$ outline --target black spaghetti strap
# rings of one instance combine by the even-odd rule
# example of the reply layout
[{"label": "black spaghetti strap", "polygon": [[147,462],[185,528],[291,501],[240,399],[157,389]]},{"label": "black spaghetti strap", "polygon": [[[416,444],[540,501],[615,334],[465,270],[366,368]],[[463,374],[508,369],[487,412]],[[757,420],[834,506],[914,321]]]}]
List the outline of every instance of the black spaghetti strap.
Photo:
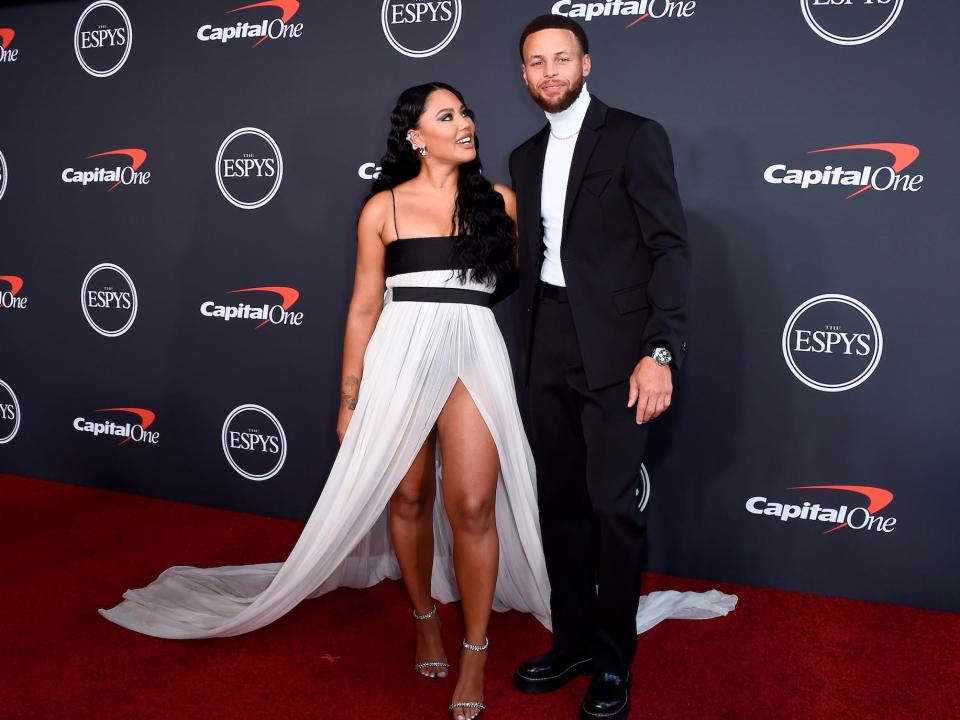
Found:
[{"label": "black spaghetti strap", "polygon": [[393,188],[390,188],[390,192],[392,200],[393,215],[394,223],[395,228],[396,240],[400,240],[400,236],[397,223],[397,214],[395,197]]}]

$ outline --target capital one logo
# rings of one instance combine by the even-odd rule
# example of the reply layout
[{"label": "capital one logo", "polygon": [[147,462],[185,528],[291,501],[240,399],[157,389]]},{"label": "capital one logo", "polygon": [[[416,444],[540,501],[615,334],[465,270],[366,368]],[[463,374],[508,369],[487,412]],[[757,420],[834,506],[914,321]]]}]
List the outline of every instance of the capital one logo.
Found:
[{"label": "capital one logo", "polygon": [[7,275],[0,275],[0,310],[23,310],[27,307],[28,298],[20,294],[24,283],[23,279],[19,276]]},{"label": "capital one logo", "polygon": [[915,162],[921,153],[917,146],[903,143],[870,143],[832,147],[812,150],[807,154],[854,152],[857,159],[864,158],[864,164],[851,167],[840,165],[828,165],[818,168],[789,168],[787,164],[776,164],[768,166],[764,172],[764,179],[767,183],[805,190],[826,186],[843,187],[849,190],[855,188],[845,199],[850,200],[872,189],[881,192],[917,192],[921,190],[924,178],[922,174],[902,172]]},{"label": "capital one logo", "polygon": [[90,269],[83,282],[81,292],[81,304],[84,316],[94,330],[105,337],[116,337],[125,334],[133,324],[137,314],[138,305],[137,294],[133,281],[129,274],[119,266],[111,263],[102,263]]},{"label": "capital one logo", "polygon": [[896,21],[902,9],[904,0],[800,0],[801,9],[806,22],[815,33],[825,40],[838,45],[857,45],[872,41],[885,33]]},{"label": "capital one logo", "polygon": [[17,62],[19,50],[15,49],[9,49],[16,34],[14,28],[4,28],[0,27],[0,62]]},{"label": "capital one logo", "polygon": [[[250,47],[256,47],[268,40],[293,39],[302,37],[303,23],[290,22],[300,9],[300,0],[265,0],[244,5],[225,11],[227,15],[245,11],[258,10],[263,14],[273,15],[253,23],[246,19],[249,13],[234,24],[224,25],[205,24],[197,30],[197,39],[206,42],[213,41],[224,43],[240,39],[256,39]],[[280,17],[275,17],[276,11],[280,11]]]},{"label": "capital one logo", "polygon": [[147,158],[147,152],[140,148],[123,148],[98,153],[86,156],[85,160],[94,160],[100,158],[109,158],[109,166],[102,160],[98,167],[78,169],[67,167],[61,172],[61,179],[64,183],[80,185],[84,187],[90,184],[109,184],[108,193],[121,186],[143,186],[150,183],[151,172],[140,170]]},{"label": "capital one logo", "polygon": [[259,321],[254,329],[258,330],[266,325],[283,325],[297,327],[302,325],[304,312],[290,311],[301,295],[297,289],[284,286],[263,286],[230,290],[227,294],[265,293],[273,302],[254,303],[250,302],[241,302],[233,304],[223,304],[210,300],[204,301],[200,307],[201,314],[206,317],[219,319],[226,322],[237,319]]},{"label": "capital one logo", "polygon": [[624,28],[629,28],[649,19],[684,19],[693,17],[697,5],[696,0],[641,0],[637,1],[615,0],[607,0],[603,2],[576,2],[572,0],[558,0],[551,6],[551,14],[581,19],[586,22],[603,17],[624,17],[633,18]]},{"label": "capital one logo", "polygon": [[245,478],[256,481],[262,481],[274,477],[280,470],[285,462],[287,451],[287,440],[282,426],[276,416],[264,407],[254,404],[244,404],[231,411],[223,423],[222,432],[222,445],[227,461],[235,471]]},{"label": "capital one logo", "polygon": [[875,316],[863,303],[849,296],[837,294],[825,294],[811,298],[800,305],[787,320],[782,335],[782,349],[787,366],[797,379],[809,387],[823,392],[837,392],[849,390],[866,381],[875,370],[882,354],[883,340],[880,326]]},{"label": "capital one logo", "polygon": [[[159,432],[149,429],[153,424],[157,415],[149,409],[130,407],[113,407],[100,409],[95,412],[102,413],[122,414],[122,418],[120,422],[110,419],[103,419],[89,420],[81,416],[74,419],[73,427],[76,431],[90,434],[96,437],[100,435],[123,438],[117,445],[121,446],[131,442],[148,445],[156,445],[159,441]],[[130,415],[134,416],[135,421],[130,419]]]},{"label": "capital one logo", "polygon": [[[808,501],[798,504],[787,502],[774,502],[763,496],[752,497],[745,503],[746,510],[752,514],[776,517],[784,523],[794,520],[828,523],[832,526],[822,534],[830,534],[845,528],[856,530],[870,530],[881,533],[892,533],[898,520],[894,517],[877,515],[892,502],[894,495],[891,491],[878,487],[849,485],[808,485],[788,488],[792,490],[823,491],[837,491],[845,493],[839,506],[832,502],[828,505]],[[856,501],[862,502],[865,497],[867,506],[857,505],[851,509],[849,505]]]},{"label": "capital one logo", "polygon": [[244,127],[233,132],[221,143],[216,160],[216,176],[218,185],[225,198],[232,204],[242,209],[256,209],[268,203],[276,193],[282,180],[283,164],[279,147],[272,137],[264,131],[254,127]]},{"label": "capital one logo", "polygon": [[424,0],[411,2],[407,0],[384,0],[381,13],[382,29],[387,40],[394,49],[406,56],[413,58],[422,58],[431,56],[440,52],[450,44],[457,32],[462,18],[462,0]]},{"label": "capital one logo", "polygon": [[365,162],[358,169],[358,176],[362,179],[367,180],[371,180],[379,178],[382,168],[377,163],[371,162]]},{"label": "capital one logo", "polygon": [[91,75],[102,78],[110,76],[117,72],[128,59],[132,43],[132,26],[128,15],[120,5],[110,0],[100,0],[88,6],[81,15],[75,28],[74,45],[76,56],[82,68]]},{"label": "capital one logo", "polygon": [[7,182],[7,165],[2,151],[0,151],[0,198],[1,200],[6,190]]},{"label": "capital one logo", "polygon": [[16,435],[20,425],[20,407],[16,396],[12,388],[4,381],[0,378],[0,444],[5,444],[11,441]]}]

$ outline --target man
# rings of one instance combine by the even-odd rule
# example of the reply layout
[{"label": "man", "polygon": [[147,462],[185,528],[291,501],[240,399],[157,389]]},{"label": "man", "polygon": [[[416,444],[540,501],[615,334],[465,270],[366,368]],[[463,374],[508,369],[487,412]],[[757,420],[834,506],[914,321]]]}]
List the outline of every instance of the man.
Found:
[{"label": "man", "polygon": [[523,663],[514,676],[515,686],[530,693],[556,690],[580,674],[594,675],[581,708],[581,718],[626,718],[629,712],[630,667],[636,650],[636,622],[647,520],[640,508],[641,470],[649,423],[671,406],[672,375],[686,352],[686,299],[690,265],[684,217],[674,177],[671,149],[663,128],[652,120],[609,107],[586,91],[591,65],[587,36],[575,20],[546,14],[531,21],[521,36],[522,75],[533,100],[544,110],[549,124],[511,153],[510,170],[517,196],[521,254],[521,291],[530,317],[525,376],[530,400],[532,446],[537,466],[540,518],[551,589],[554,646],[547,654]]}]

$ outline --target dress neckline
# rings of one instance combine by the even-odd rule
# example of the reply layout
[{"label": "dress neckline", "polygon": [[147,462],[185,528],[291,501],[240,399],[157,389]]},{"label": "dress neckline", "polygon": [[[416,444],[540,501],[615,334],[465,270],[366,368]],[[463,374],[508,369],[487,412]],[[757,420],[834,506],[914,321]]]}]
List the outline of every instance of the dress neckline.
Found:
[{"label": "dress neckline", "polygon": [[456,239],[462,237],[461,235],[457,234],[458,235],[434,236],[420,236],[400,238],[399,237],[385,244],[387,248],[399,242],[425,240],[437,240]]}]

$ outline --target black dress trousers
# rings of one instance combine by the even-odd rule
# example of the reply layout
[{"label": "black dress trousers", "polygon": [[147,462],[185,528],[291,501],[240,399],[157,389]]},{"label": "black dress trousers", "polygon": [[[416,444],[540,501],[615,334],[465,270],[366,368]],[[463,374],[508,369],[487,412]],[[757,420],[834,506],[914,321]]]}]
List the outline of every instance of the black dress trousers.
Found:
[{"label": "black dress trousers", "polygon": [[636,651],[636,614],[639,601],[647,519],[639,507],[643,495],[641,469],[647,436],[647,425],[636,424],[636,408],[627,408],[629,380],[595,390],[589,390],[570,307],[566,300],[544,295],[536,305],[530,362],[529,389],[532,448],[536,462],[540,519],[548,574],[552,585],[551,605],[555,648],[591,654],[596,672],[627,673]]}]

